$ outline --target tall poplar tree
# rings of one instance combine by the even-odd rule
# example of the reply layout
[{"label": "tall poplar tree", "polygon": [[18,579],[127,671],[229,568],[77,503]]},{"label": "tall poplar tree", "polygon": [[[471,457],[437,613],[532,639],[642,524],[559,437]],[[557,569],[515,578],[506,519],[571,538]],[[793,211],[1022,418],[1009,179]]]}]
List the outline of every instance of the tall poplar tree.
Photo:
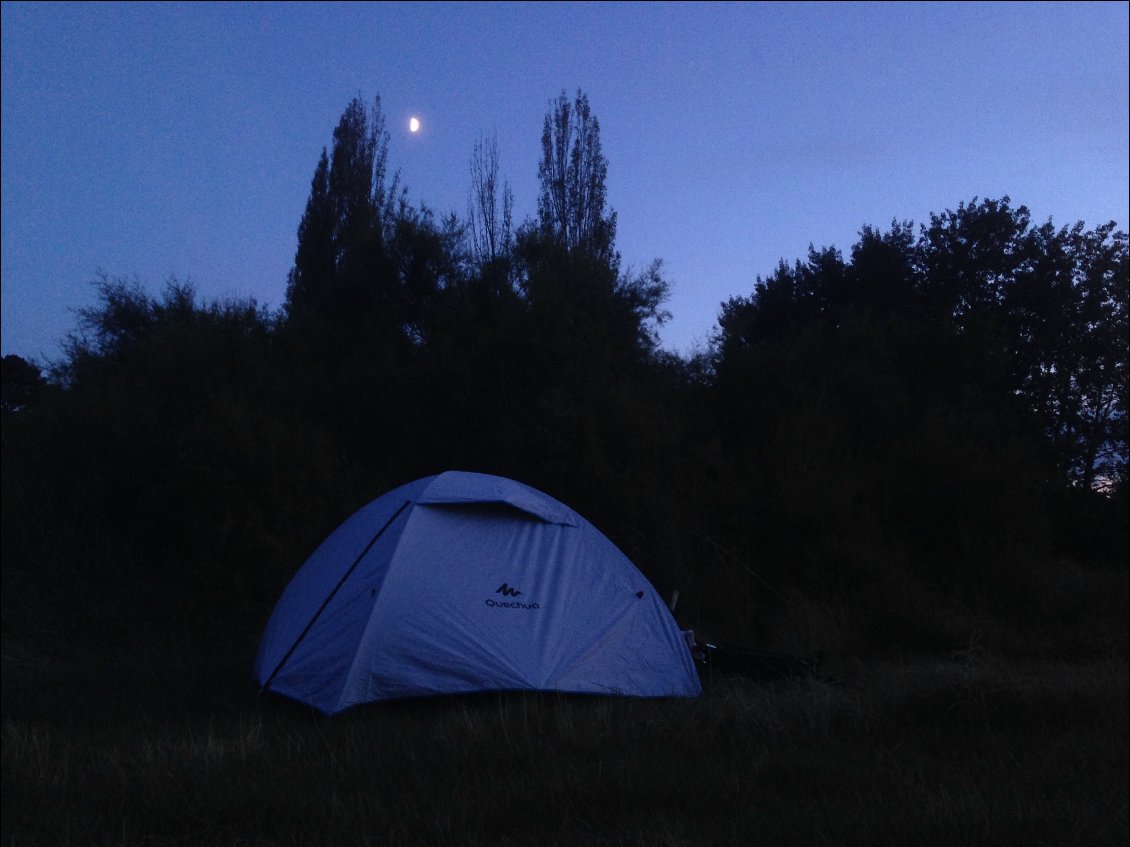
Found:
[{"label": "tall poplar tree", "polygon": [[396,217],[396,191],[399,179],[397,174],[388,185],[388,137],[379,96],[368,112],[359,98],[355,98],[345,110],[333,134],[333,147],[330,156],[324,148],[314,172],[310,194],[299,228],[295,264],[289,276],[286,299],[287,314],[293,318],[315,314],[330,318],[369,312],[384,299],[378,283],[387,259],[386,244]]},{"label": "tall poplar tree", "polygon": [[614,270],[618,259],[614,251],[616,212],[606,211],[606,183],[608,163],[601,150],[599,121],[591,112],[587,96],[579,90],[572,104],[563,90],[545,117],[542,135],[542,157],[539,167],[538,225],[542,233],[571,251],[582,251],[595,258],[609,262]]}]

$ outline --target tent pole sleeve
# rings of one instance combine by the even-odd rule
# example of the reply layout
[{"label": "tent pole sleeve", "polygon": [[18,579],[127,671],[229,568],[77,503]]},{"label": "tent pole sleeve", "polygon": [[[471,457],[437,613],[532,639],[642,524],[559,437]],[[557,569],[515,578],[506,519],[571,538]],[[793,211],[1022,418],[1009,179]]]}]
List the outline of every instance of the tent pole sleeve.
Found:
[{"label": "tent pole sleeve", "polygon": [[359,564],[383,534],[410,504],[412,501],[405,501],[381,528],[377,532],[353,562],[326,598],[293,644],[264,683],[260,691],[267,690],[280,671],[313,627],[320,616]]}]

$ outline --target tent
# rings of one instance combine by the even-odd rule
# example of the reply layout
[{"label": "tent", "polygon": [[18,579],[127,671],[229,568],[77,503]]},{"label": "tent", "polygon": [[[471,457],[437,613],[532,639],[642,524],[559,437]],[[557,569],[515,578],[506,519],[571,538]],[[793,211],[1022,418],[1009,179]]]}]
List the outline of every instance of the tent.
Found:
[{"label": "tent", "polygon": [[376,499],[350,517],[318,547],[286,587],[266,626],[254,668],[261,687],[333,714],[361,703],[392,698],[490,690],[542,690],[652,697],[697,697],[701,689],[688,644],[653,586],[615,545],[576,512],[540,491],[503,477],[463,472],[447,472],[408,483]]}]

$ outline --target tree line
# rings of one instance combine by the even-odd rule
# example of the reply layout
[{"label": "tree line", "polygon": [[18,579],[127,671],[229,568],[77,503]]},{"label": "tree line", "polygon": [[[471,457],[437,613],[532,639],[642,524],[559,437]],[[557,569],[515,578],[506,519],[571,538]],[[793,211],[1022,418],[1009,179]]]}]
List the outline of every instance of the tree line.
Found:
[{"label": "tree line", "polygon": [[110,643],[144,632],[188,639],[257,631],[288,578],[317,543],[353,510],[400,483],[449,468],[513,476],[570,504],[613,538],[665,594],[680,591],[682,623],[755,644],[801,646],[832,639],[864,650],[905,643],[937,648],[963,640],[977,615],[1022,619],[1036,564],[1068,559],[1101,568],[1126,566],[1128,237],[1114,226],[1037,224],[1007,197],[963,202],[919,226],[895,220],[886,231],[864,225],[849,252],[814,248],[723,303],[709,348],[686,358],[661,349],[659,335],[670,285],[659,260],[635,273],[621,266],[598,121],[581,91],[551,100],[542,127],[537,214],[517,223],[494,139],[483,137],[471,150],[468,213],[442,215],[410,201],[390,163],[381,103],[350,102],[316,164],[282,308],[272,313],[252,300],[200,301],[191,285],[172,279],[156,298],[129,280],[99,277],[96,304],[82,310],[61,358],[45,367],[6,356],[3,373],[3,633],[57,643],[92,637]]}]

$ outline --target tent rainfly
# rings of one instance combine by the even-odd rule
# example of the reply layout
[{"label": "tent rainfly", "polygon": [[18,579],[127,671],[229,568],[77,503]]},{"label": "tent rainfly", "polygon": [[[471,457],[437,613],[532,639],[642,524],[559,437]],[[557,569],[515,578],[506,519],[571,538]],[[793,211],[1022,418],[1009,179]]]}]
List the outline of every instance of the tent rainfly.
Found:
[{"label": "tent rainfly", "polygon": [[544,493],[504,477],[448,471],[401,486],[358,510],[318,547],[287,586],[268,621],[254,668],[260,686],[331,715],[361,703],[393,698],[492,690],[539,690],[649,697],[697,697],[701,689],[688,644],[653,586],[618,548],[580,515]]}]

